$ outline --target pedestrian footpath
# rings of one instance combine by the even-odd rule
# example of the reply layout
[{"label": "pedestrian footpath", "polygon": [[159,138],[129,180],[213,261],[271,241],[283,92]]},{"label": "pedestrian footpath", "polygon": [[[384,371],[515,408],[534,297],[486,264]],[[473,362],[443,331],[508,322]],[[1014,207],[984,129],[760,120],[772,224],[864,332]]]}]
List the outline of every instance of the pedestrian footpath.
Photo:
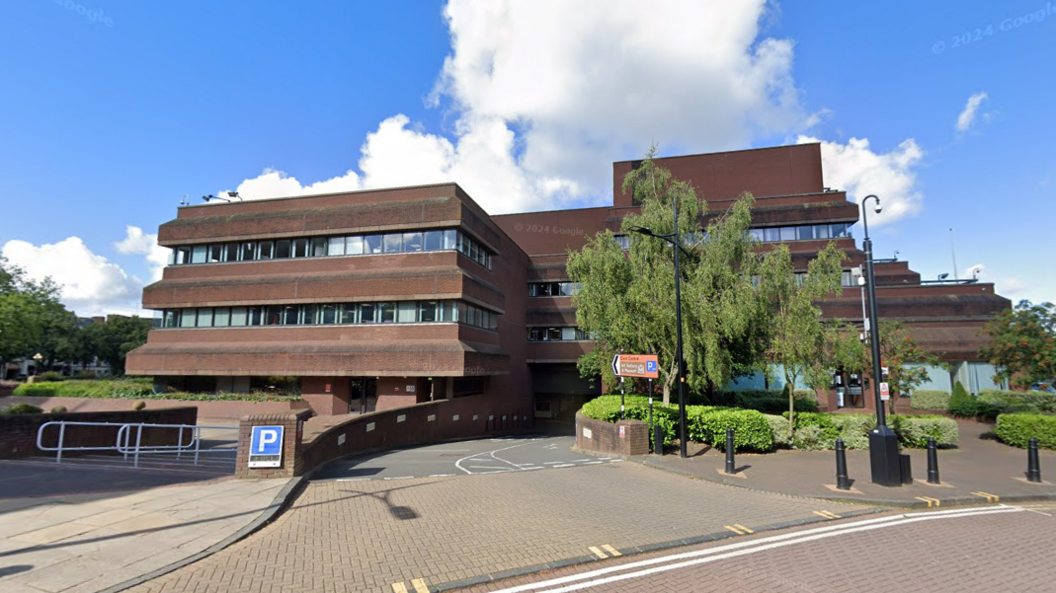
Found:
[{"label": "pedestrian footpath", "polygon": [[228,478],[209,482],[132,491],[0,499],[0,591],[7,593],[84,593],[122,589],[219,550],[237,540],[273,516],[281,507],[297,479],[237,480]]},{"label": "pedestrian footpath", "polygon": [[765,454],[736,454],[734,475],[725,472],[725,453],[709,447],[690,448],[690,456],[684,459],[673,453],[662,456],[640,456],[630,460],[650,466],[711,481],[763,491],[843,501],[904,507],[932,508],[955,505],[1056,499],[1056,451],[1040,451],[1042,483],[1033,483],[1026,480],[1027,452],[1001,443],[987,437],[992,425],[970,421],[958,421],[960,436],[959,447],[938,450],[939,485],[927,483],[927,455],[925,450],[903,449],[912,459],[913,483],[900,487],[883,487],[871,483],[869,451],[847,451],[848,474],[852,481],[850,490],[836,489],[836,461],[834,451],[781,451]]}]

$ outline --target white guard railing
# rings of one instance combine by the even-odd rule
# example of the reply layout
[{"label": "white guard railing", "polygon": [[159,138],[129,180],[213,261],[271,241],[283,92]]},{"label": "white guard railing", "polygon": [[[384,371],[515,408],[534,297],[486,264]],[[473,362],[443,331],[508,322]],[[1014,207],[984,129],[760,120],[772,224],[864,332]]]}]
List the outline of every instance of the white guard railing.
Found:
[{"label": "white guard railing", "polygon": [[[185,453],[193,453],[195,466],[199,461],[199,455],[203,453],[234,453],[237,449],[201,448],[201,430],[231,430],[238,431],[238,427],[224,426],[208,426],[176,424],[124,423],[62,421],[50,421],[39,426],[36,443],[38,450],[45,452],[56,452],[56,463],[61,463],[63,452],[102,451],[115,451],[122,454],[125,460],[132,455],[134,467],[138,467],[140,454],[156,454],[175,453],[179,459]],[[67,427],[82,426],[99,427],[114,426],[118,427],[114,446],[65,446]],[[158,428],[179,429],[177,444],[171,445],[143,445],[142,441],[144,428],[151,429]],[[44,437],[46,430],[52,426],[57,426],[59,432],[57,446],[44,446]],[[185,431],[189,436],[188,442],[184,442]]]}]

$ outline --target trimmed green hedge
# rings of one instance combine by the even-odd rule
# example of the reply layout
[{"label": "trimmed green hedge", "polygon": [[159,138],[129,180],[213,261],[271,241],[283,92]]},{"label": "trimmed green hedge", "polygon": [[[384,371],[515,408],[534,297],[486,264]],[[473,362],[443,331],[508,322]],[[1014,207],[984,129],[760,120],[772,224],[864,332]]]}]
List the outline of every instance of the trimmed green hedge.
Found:
[{"label": "trimmed green hedge", "polygon": [[1002,413],[1020,413],[1056,415],[1056,394],[1037,391],[1029,391],[1025,392],[998,390],[984,390],[979,394],[978,399],[983,402],[990,404],[1000,409]]},{"label": "trimmed green hedge", "polygon": [[1004,443],[1021,448],[1028,448],[1030,438],[1037,438],[1039,448],[1056,449],[1056,416],[1036,414],[1013,413],[999,415],[994,430],[995,435]]},{"label": "trimmed green hedge", "polygon": [[14,404],[4,408],[0,408],[0,414],[39,414],[44,412],[41,408],[27,404]]},{"label": "trimmed green hedge", "polygon": [[956,382],[950,399],[948,409],[949,413],[957,417],[978,419],[993,422],[1001,412],[1001,408],[991,403],[983,401],[969,394],[960,382]]},{"label": "trimmed green hedge", "polygon": [[[778,415],[788,411],[789,405],[787,394],[781,391],[757,390],[742,390],[740,391],[720,391],[715,394],[715,401],[717,405],[755,410],[768,414]],[[794,398],[794,408],[796,412],[817,412],[819,406],[813,393],[808,391],[796,390]]]},{"label": "trimmed green hedge", "polygon": [[913,392],[909,399],[911,408],[915,409],[936,410],[947,410],[949,406],[951,396],[950,392],[937,390],[919,390]]},{"label": "trimmed green hedge", "polygon": [[915,448],[927,448],[928,438],[935,438],[937,445],[941,447],[949,447],[957,444],[959,440],[959,429],[955,420],[941,416],[933,415],[908,416],[903,415],[891,416],[891,427],[898,437],[901,444],[906,447]]},{"label": "trimmed green hedge", "polygon": [[228,393],[212,394],[174,392],[153,394],[152,379],[142,379],[98,380],[69,380],[58,382],[43,382],[21,385],[13,391],[14,396],[45,397],[63,397],[113,399],[156,399],[195,401],[287,401],[294,398],[259,393],[239,394]]}]

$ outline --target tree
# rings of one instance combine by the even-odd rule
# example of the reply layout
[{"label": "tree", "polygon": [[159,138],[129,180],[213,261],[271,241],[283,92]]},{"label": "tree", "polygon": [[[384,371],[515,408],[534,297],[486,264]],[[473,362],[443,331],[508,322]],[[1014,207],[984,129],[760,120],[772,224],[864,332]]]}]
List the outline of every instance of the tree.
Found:
[{"label": "tree", "polygon": [[926,366],[939,364],[938,359],[919,346],[907,328],[900,322],[881,319],[879,327],[880,339],[881,364],[889,369],[888,381],[891,395],[890,404],[890,414],[894,415],[896,402],[902,394],[909,393],[930,379]]},{"label": "tree", "polygon": [[798,378],[805,376],[810,384],[815,385],[823,380],[817,363],[824,355],[826,339],[820,308],[814,302],[829,294],[840,294],[842,263],[846,257],[831,241],[809,264],[805,275],[795,275],[791,254],[787,245],[777,245],[764,256],[759,285],[760,295],[770,303],[770,338],[769,357],[772,363],[781,364],[789,395],[789,417],[790,431],[794,423],[794,387]]},{"label": "tree", "polygon": [[0,255],[0,364],[13,359],[29,356],[36,352],[44,353],[51,361],[52,351],[48,346],[57,344],[63,332],[69,329],[68,325],[64,325],[63,318],[68,322],[70,314],[58,300],[59,288],[49,278],[40,283],[28,279],[23,269],[10,263]]},{"label": "tree", "polygon": [[986,324],[984,331],[990,338],[990,344],[981,349],[981,355],[998,369],[996,378],[1009,380],[1014,387],[1026,389],[1036,383],[1053,381],[1056,377],[1056,305],[1046,302],[1035,305],[1028,300],[1022,300],[1013,309],[1004,311]]},{"label": "tree", "polygon": [[676,309],[674,283],[673,247],[666,241],[636,233],[634,229],[647,228],[657,235],[675,234],[673,208],[677,200],[680,214],[677,232],[688,255],[680,261],[684,352],[690,388],[701,389],[725,385],[735,374],[755,365],[765,345],[762,334],[761,308],[750,278],[758,262],[746,233],[750,222],[751,196],[740,199],[728,212],[713,219],[703,234],[700,224],[705,207],[698,199],[694,188],[654,163],[655,147],[637,169],[626,175],[623,186],[641,206],[641,213],[624,216],[620,232],[630,240],[626,254],[611,232],[598,233],[581,251],[569,253],[568,277],[584,287],[573,299],[579,327],[593,336],[595,349],[581,358],[578,365],[584,377],[600,374],[610,385],[613,379],[608,360],[619,351],[658,354],[664,403],[670,403],[670,393],[678,374],[676,351]]},{"label": "tree", "polygon": [[116,375],[125,375],[125,360],[128,352],[146,342],[147,334],[152,326],[150,320],[140,318],[136,316],[129,317],[118,315],[109,315],[105,322],[88,324],[84,329],[90,336],[89,342],[95,350],[95,355],[109,364],[111,368],[111,372]]}]

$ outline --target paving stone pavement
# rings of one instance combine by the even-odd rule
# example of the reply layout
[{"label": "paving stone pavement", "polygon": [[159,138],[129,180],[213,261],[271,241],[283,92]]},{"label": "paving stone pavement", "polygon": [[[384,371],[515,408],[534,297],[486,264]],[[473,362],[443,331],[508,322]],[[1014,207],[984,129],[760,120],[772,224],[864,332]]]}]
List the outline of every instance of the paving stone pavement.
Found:
[{"label": "paving stone pavement", "polygon": [[431,588],[447,583],[568,560],[586,561],[594,557],[591,547],[631,551],[640,547],[706,536],[733,535],[725,526],[739,525],[756,531],[800,521],[823,521],[814,511],[827,509],[841,513],[872,512],[869,507],[751,491],[690,479],[634,464],[617,464],[492,475],[377,481],[331,481],[310,483],[296,501],[277,520],[250,537],[210,557],[133,589],[136,593],[306,591],[310,592],[393,591],[393,583],[404,583],[413,592],[412,580],[421,578]]},{"label": "paving stone pavement", "polygon": [[[577,587],[594,592],[664,593],[675,591],[714,593],[733,591],[844,593],[848,591],[930,593],[983,591],[990,592],[1052,592],[1056,578],[1056,565],[1052,561],[1052,550],[1056,540],[1056,504],[1020,504],[1027,512],[959,517],[842,534],[829,538],[766,549],[761,545],[755,553],[668,570],[654,570],[686,559],[659,562],[672,554],[714,550],[717,557],[730,542],[712,543],[567,568],[460,589],[460,593],[498,592],[535,583],[529,590],[541,593],[572,590]],[[656,564],[545,586],[544,582],[655,559]],[[740,545],[768,537],[767,533],[736,539]],[[782,535],[815,530],[811,527],[786,530]],[[616,580],[637,572],[640,576]]]}]

